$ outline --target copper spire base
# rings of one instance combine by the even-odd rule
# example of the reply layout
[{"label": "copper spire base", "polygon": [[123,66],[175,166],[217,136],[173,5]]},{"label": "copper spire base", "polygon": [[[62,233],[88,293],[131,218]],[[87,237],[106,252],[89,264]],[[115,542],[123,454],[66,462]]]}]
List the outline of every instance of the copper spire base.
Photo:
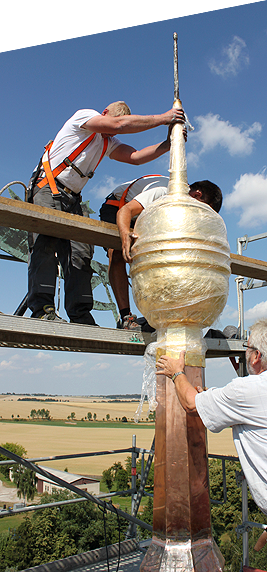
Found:
[{"label": "copper spire base", "polygon": [[[153,525],[153,533],[152,542],[145,556],[140,568],[140,572],[223,572],[224,559],[212,537],[208,477],[207,449],[206,444],[206,430],[198,415],[188,415],[181,406],[176,393],[175,385],[170,379],[160,374],[157,378],[157,400],[155,436]],[[204,386],[204,367],[186,366],[185,371],[188,380],[194,386]]]}]

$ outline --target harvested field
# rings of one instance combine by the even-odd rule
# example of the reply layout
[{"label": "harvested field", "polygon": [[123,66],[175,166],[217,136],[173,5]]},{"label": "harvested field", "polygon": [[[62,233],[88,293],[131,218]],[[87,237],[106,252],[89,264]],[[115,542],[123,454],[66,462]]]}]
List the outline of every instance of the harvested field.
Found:
[{"label": "harvested field", "polygon": [[[134,429],[129,427],[122,428],[101,427],[97,428],[68,426],[64,427],[59,427],[39,425],[16,424],[2,422],[0,426],[1,435],[0,442],[16,442],[24,446],[28,453],[29,458],[99,451],[126,448],[131,447],[133,431],[136,435],[137,446],[150,449],[154,434],[154,428],[143,428],[137,424]],[[101,475],[104,469],[108,468],[116,461],[124,462],[129,453],[100,456],[96,457],[54,461],[41,464],[63,470],[67,467],[69,472],[90,475]],[[236,455],[231,429],[226,429],[219,434],[208,433],[208,447],[209,453],[227,455]]]},{"label": "harvested field", "polygon": [[[0,416],[4,419],[11,419],[12,415],[15,417],[19,416],[27,419],[30,415],[32,409],[49,409],[52,419],[67,419],[72,412],[75,412],[75,417],[79,420],[85,417],[89,411],[93,414],[96,413],[98,421],[104,419],[108,413],[111,420],[125,416],[129,419],[133,418],[138,406],[138,402],[127,401],[125,402],[109,402],[103,399],[95,398],[64,396],[54,396],[58,401],[52,402],[48,401],[44,401],[45,397],[41,397],[39,401],[18,401],[26,396],[12,395],[7,396],[0,396]],[[145,420],[149,406],[145,402],[141,419]]]}]

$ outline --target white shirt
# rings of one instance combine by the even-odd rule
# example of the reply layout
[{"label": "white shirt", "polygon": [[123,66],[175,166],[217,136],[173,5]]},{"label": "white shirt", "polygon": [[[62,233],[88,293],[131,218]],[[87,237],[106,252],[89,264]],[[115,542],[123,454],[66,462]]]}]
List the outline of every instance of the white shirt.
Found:
[{"label": "white shirt", "polygon": [[[134,199],[138,201],[144,208],[158,198],[166,194],[169,181],[169,178],[164,176],[158,175],[146,175],[135,182],[130,188],[126,196],[126,203]],[[118,186],[113,192],[117,199],[120,199],[123,193],[126,189],[134,181],[128,181]]]},{"label": "white shirt", "polygon": [[258,375],[251,375],[241,378],[236,378],[223,388],[213,388],[196,395],[195,401],[197,411],[206,427],[212,432],[219,432],[230,425],[232,429],[234,442],[241,465],[253,498],[262,511],[267,514],[267,370]]},{"label": "white shirt", "polygon": [[[56,136],[54,140],[53,144],[49,153],[50,165],[52,170],[56,167],[67,157],[86,139],[94,132],[87,129],[83,129],[82,125],[95,116],[100,114],[96,111],[89,109],[83,109],[77,111],[63,126]],[[100,158],[103,148],[104,138],[97,132],[93,140],[78,156],[73,162],[85,175],[94,170]],[[76,193],[80,192],[89,179],[86,177],[82,178],[75,170],[70,167],[66,167],[62,173],[57,177],[61,183]],[[105,156],[109,156],[122,142],[115,137],[108,137],[108,145]]]}]

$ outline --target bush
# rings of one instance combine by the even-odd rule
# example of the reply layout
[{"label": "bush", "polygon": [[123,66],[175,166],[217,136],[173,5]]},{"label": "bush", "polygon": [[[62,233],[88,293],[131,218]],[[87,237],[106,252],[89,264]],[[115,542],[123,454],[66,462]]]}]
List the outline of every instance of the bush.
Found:
[{"label": "bush", "polygon": [[[7,443],[1,444],[1,448],[2,447],[15,454],[21,457],[25,457],[27,454],[27,452],[23,446],[18,444],[19,443]],[[6,478],[10,480],[9,477],[9,472],[11,465],[1,465],[1,472]],[[10,458],[4,455],[0,454],[0,461],[9,460]]]}]

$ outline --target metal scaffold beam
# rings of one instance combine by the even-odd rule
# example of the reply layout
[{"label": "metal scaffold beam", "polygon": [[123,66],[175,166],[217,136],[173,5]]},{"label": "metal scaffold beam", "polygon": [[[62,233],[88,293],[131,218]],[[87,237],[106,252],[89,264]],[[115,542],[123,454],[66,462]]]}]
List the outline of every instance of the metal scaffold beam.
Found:
[{"label": "metal scaffold beam", "polygon": [[[54,210],[20,201],[3,197],[0,197],[0,226],[13,228],[35,232],[66,239],[71,239],[76,241],[119,250],[121,249],[121,243],[117,226],[109,223]],[[254,259],[235,254],[231,254],[231,270],[232,274],[245,276],[261,280],[267,280],[267,262]]]},{"label": "metal scaffold beam", "polygon": [[[41,320],[4,314],[0,314],[0,347],[12,347],[29,349],[65,351],[133,355],[143,355],[147,344],[156,339],[150,333],[136,332],[124,330],[83,325]],[[206,338],[207,348],[206,357],[242,356],[244,352],[242,340],[232,339],[218,339]]]}]

